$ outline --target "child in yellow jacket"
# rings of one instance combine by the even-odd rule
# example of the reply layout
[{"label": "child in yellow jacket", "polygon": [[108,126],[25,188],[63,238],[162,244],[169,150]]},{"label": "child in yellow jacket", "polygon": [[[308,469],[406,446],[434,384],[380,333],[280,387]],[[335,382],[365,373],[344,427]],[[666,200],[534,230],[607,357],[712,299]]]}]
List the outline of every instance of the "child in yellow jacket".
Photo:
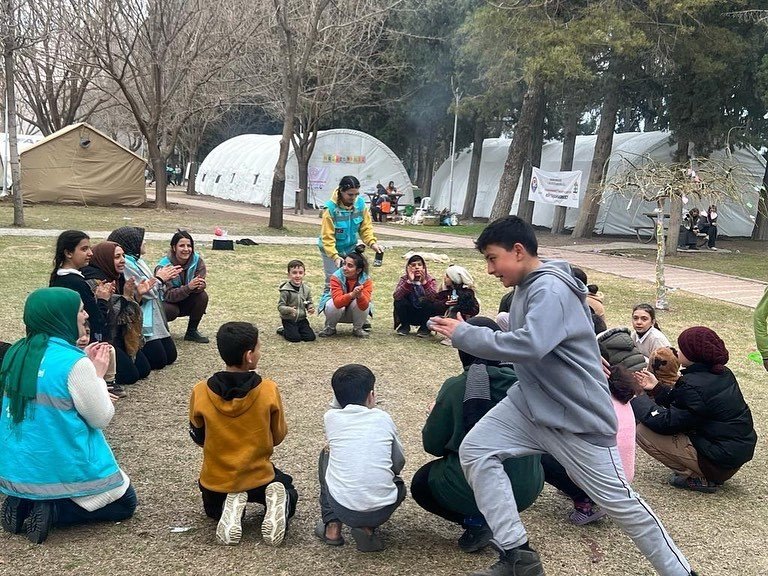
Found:
[{"label": "child in yellow jacket", "polygon": [[221,326],[216,337],[218,350],[227,368],[196,384],[192,391],[189,408],[190,434],[194,442],[203,447],[203,460],[199,483],[206,515],[219,521],[216,532],[219,541],[227,546],[239,543],[242,533],[241,520],[247,502],[257,502],[267,507],[261,530],[265,543],[276,546],[283,542],[287,522],[294,515],[298,494],[292,483],[292,477],[279,470],[270,462],[274,447],[282,442],[287,432],[280,393],[275,382],[254,372],[261,354],[261,347],[256,326],[245,322],[229,322]]}]

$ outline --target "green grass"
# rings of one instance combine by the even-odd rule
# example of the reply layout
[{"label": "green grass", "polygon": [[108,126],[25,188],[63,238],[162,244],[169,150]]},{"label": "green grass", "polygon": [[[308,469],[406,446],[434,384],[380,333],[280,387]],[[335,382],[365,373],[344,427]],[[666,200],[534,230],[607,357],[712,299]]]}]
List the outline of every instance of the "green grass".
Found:
[{"label": "green grass", "polygon": [[[264,217],[224,212],[219,212],[174,204],[167,210],[158,210],[154,208],[81,206],[45,204],[26,205],[24,211],[26,227],[36,229],[59,229],[110,230],[127,225],[141,226],[150,231],[163,232],[183,228],[193,233],[213,233],[214,228],[218,226],[228,231],[229,235],[248,236],[266,235],[273,236],[317,236],[320,224],[314,225],[286,221],[284,230],[276,230],[268,227],[268,219]],[[9,201],[2,201],[0,205],[0,227],[11,227],[13,220],[13,210]]]},{"label": "green grass", "polygon": [[[703,271],[709,271],[763,281],[768,281],[768,260],[766,256],[768,245],[764,242],[741,239],[718,241],[718,247],[724,251],[712,251],[701,249],[697,251],[679,252],[674,256],[665,257],[666,264],[685,267]],[[608,250],[604,253],[620,255],[651,262],[655,261],[656,253],[652,250],[623,250]]]},{"label": "green grass", "polygon": [[[344,326],[336,338],[292,345],[278,337],[277,285],[284,279],[284,264],[294,256],[306,261],[309,280],[317,297],[323,281],[319,255],[313,247],[262,246],[237,248],[234,252],[213,252],[201,246],[209,271],[210,307],[200,329],[210,337],[225,320],[250,320],[260,327],[263,343],[259,372],[280,384],[290,433],[274,455],[276,465],[293,476],[301,498],[284,546],[274,550],[263,545],[257,531],[262,513],[257,505],[249,506],[241,546],[226,548],[215,545],[215,523],[204,517],[196,482],[202,454],[187,436],[187,401],[192,385],[222,367],[214,346],[182,342],[185,320],[174,321],[170,327],[179,349],[179,361],[129,389],[129,397],[118,403],[116,417],[106,432],[120,464],[132,478],[141,502],[135,518],[125,522],[54,530],[45,546],[31,546],[22,536],[1,535],[0,572],[55,576],[87,573],[102,576],[146,574],[260,575],[333,574],[458,575],[494,562],[492,552],[465,556],[454,543],[462,530],[424,512],[409,498],[382,530],[388,549],[381,554],[359,555],[349,543],[340,549],[329,549],[313,537],[312,528],[319,515],[316,460],[323,443],[322,417],[330,397],[330,376],[339,365],[355,362],[367,364],[375,372],[378,397],[397,425],[406,451],[406,482],[430,457],[420,448],[424,411],[445,379],[461,371],[456,351],[428,339],[396,337],[392,331],[392,289],[403,268],[402,249],[389,252],[382,268],[373,269],[375,314],[372,338],[362,341],[352,338]],[[666,485],[668,470],[639,452],[634,486],[654,508],[701,574],[768,574],[763,543],[767,536],[764,496],[768,491],[766,452],[760,444],[755,460],[734,477],[720,494],[712,496],[676,491]],[[547,487],[535,505],[523,514],[532,545],[540,551],[549,576],[624,574],[642,576],[652,574],[650,566],[611,520],[578,529],[564,522],[570,503]],[[768,434],[768,391],[765,372],[745,358],[754,347],[748,309],[679,293],[672,294],[673,311],[660,313],[660,324],[670,339],[692,324],[705,323],[719,332],[731,351],[730,367],[734,370],[751,405],[759,435]],[[0,237],[0,333],[6,341],[22,336],[23,302],[30,291],[47,283],[53,239]],[[609,326],[628,325],[632,304],[653,299],[653,286],[587,271],[605,294]],[[446,252],[475,275],[483,315],[494,315],[505,288],[485,273],[482,259],[471,249]],[[148,261],[154,263],[164,252],[165,243],[149,243]],[[188,533],[171,534],[171,526],[192,527]],[[441,276],[445,265],[430,265],[433,275]],[[320,329],[322,319],[312,319],[313,327]],[[78,227],[67,220],[61,227]]]}]

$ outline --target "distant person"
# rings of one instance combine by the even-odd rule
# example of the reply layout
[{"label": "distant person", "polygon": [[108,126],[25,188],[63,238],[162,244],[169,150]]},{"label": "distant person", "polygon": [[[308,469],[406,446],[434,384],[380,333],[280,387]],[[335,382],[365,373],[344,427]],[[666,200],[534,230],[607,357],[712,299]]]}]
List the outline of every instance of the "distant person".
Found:
[{"label": "distant person", "polygon": [[669,347],[670,343],[666,336],[661,332],[659,325],[656,319],[656,311],[652,305],[644,303],[635,306],[632,311],[632,325],[634,330],[631,335],[635,345],[647,359],[655,349],[661,347]]},{"label": "distant person", "polygon": [[344,543],[341,533],[342,524],[349,526],[358,551],[373,552],[382,550],[385,546],[376,529],[389,519],[405,498],[406,488],[400,474],[406,462],[395,424],[389,414],[376,407],[375,376],[367,367],[357,364],[349,364],[337,369],[332,378],[335,406],[324,414],[324,427],[327,445],[321,452],[318,465],[320,492],[321,520],[315,528],[315,534],[328,545],[337,546]]},{"label": "distant person", "polygon": [[272,459],[274,447],[283,441],[287,432],[281,395],[275,382],[256,373],[261,351],[258,329],[248,322],[227,322],[220,327],[216,335],[217,349],[227,368],[194,385],[189,402],[189,430],[192,440],[203,448],[203,462],[198,482],[206,515],[218,521],[216,536],[221,543],[228,545],[239,544],[242,534],[242,520],[247,502],[256,502],[266,507],[261,529],[264,542],[272,547],[283,543],[288,520],[294,515],[298,496],[291,477],[274,466]]},{"label": "distant person", "polygon": [[381,206],[383,202],[388,201],[388,197],[386,193],[386,189],[379,183],[377,186],[376,191],[370,202],[370,211],[374,222],[383,222],[382,212],[382,208]]},{"label": "distant person", "polygon": [[184,340],[198,343],[207,344],[210,339],[199,332],[199,326],[207,310],[209,299],[206,289],[207,285],[207,270],[204,260],[195,249],[194,240],[189,232],[180,230],[173,235],[170,242],[170,249],[166,256],[160,260],[155,268],[155,275],[162,270],[181,268],[178,274],[166,282],[163,297],[163,307],[168,323],[183,315],[189,317],[187,328],[184,336]]},{"label": "distant person", "polygon": [[756,344],[758,351],[762,356],[764,368],[768,371],[768,288],[755,309],[753,316],[753,322]]},{"label": "distant person", "polygon": [[288,342],[314,341],[316,336],[307,318],[315,313],[315,309],[309,285],[304,281],[305,271],[305,266],[302,261],[294,259],[287,263],[287,271],[288,279],[280,285],[279,290],[278,310],[280,314],[283,329],[282,334]]},{"label": "distant person", "polygon": [[700,216],[700,212],[698,208],[692,208],[685,216],[681,225],[680,236],[678,247],[684,250],[696,250],[698,249],[697,245],[700,232],[699,228]]},{"label": "distant person", "polygon": [[395,186],[394,181],[389,181],[386,191],[387,194],[391,203],[394,208],[394,214],[398,214],[398,207],[399,197],[397,189]]},{"label": "distant person", "polygon": [[660,385],[658,379],[650,371],[636,372],[636,380],[654,399],[640,403],[632,401],[638,423],[637,442],[640,447],[674,472],[669,481],[673,487],[707,493],[714,493],[746,463],[752,460],[757,440],[751,413],[734,375],[726,366],[730,355],[721,338],[711,329],[701,326],[685,329],[678,338],[677,356],[683,368],[682,374],[672,388]]},{"label": "distant person", "polygon": [[699,233],[707,234],[708,240],[707,245],[708,249],[715,251],[718,249],[715,246],[718,234],[717,219],[718,219],[717,208],[715,205],[710,205],[705,212],[700,215],[698,223],[698,229]]},{"label": "distant person", "polygon": [[594,314],[600,317],[604,322],[605,320],[604,296],[597,285],[588,283],[588,279],[586,273],[580,268],[572,266],[573,275],[581,281],[588,288],[587,300],[587,304]]}]

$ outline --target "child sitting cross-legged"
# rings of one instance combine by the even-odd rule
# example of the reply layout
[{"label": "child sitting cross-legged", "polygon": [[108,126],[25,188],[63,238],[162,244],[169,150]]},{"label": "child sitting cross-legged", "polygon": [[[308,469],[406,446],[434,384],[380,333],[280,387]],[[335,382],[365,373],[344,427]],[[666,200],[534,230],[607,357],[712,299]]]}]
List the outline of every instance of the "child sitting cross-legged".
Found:
[{"label": "child sitting cross-legged", "polygon": [[203,447],[203,461],[199,482],[205,514],[219,521],[216,532],[219,542],[228,545],[238,544],[242,534],[241,522],[247,502],[257,502],[267,507],[261,529],[264,543],[274,546],[282,544],[288,520],[294,515],[298,494],[292,483],[292,477],[277,469],[271,462],[274,447],[284,440],[287,430],[280,393],[275,382],[255,372],[261,353],[258,329],[248,322],[228,322],[221,326],[216,337],[218,350],[227,368],[196,384],[192,391],[189,408],[190,434],[195,443]]},{"label": "child sitting cross-legged", "polygon": [[355,363],[339,368],[332,377],[335,407],[325,413],[324,422],[327,445],[321,453],[319,460],[320,499],[322,519],[315,528],[315,534],[328,545],[337,546],[345,543],[341,533],[342,524],[348,525],[359,551],[370,552],[382,550],[385,546],[376,531],[404,500],[406,493],[404,482],[399,476],[405,462],[404,456],[394,423],[387,413],[377,408],[374,390],[375,375],[366,367]]}]

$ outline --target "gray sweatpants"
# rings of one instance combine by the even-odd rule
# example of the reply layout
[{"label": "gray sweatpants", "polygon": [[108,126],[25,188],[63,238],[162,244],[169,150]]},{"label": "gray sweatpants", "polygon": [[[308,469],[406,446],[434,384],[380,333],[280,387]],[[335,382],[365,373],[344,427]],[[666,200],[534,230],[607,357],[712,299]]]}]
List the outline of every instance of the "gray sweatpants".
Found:
[{"label": "gray sweatpants", "polygon": [[482,418],[466,436],[460,447],[460,461],[466,478],[473,490],[477,504],[493,532],[495,543],[505,551],[527,542],[526,532],[516,508],[500,504],[514,501],[512,487],[502,465],[504,459],[539,453],[549,453],[562,464],[573,481],[578,485],[615,520],[649,560],[660,575],[667,576],[687,576],[690,572],[690,566],[649,506],[634,492],[626,480],[617,448],[596,446],[571,433],[535,424],[518,409],[509,398],[505,397]]}]

